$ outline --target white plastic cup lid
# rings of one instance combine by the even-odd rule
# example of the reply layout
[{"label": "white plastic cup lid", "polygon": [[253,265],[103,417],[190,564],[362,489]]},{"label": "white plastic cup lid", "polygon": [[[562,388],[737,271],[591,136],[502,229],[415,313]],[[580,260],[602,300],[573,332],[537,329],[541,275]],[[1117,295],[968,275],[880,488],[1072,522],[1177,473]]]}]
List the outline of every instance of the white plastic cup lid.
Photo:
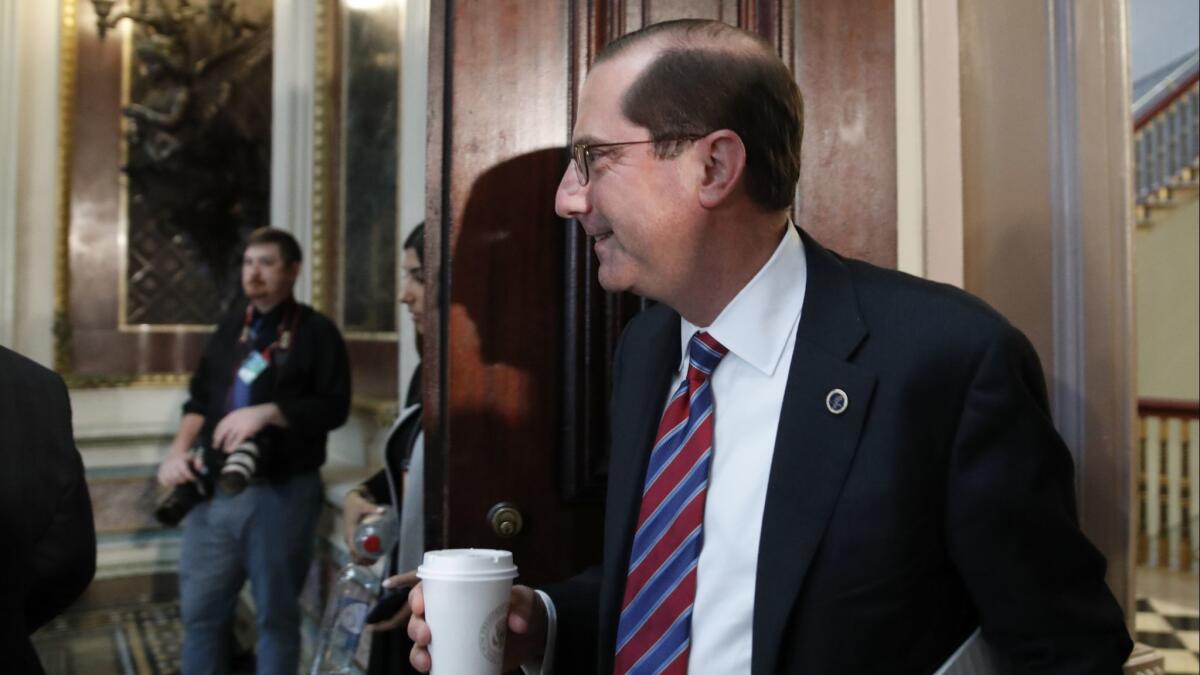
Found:
[{"label": "white plastic cup lid", "polygon": [[514,564],[511,552],[502,550],[486,549],[447,549],[425,552],[422,564],[418,567],[417,576],[422,579],[481,581],[512,579],[518,576],[517,568]]}]

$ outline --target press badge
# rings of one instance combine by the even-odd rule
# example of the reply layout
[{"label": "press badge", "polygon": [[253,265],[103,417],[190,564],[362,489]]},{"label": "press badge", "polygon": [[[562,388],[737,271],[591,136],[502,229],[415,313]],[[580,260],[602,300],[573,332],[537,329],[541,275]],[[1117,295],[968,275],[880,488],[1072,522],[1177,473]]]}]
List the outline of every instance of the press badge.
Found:
[{"label": "press badge", "polygon": [[250,354],[242,364],[238,371],[238,376],[241,381],[248,385],[252,383],[269,366],[269,362],[263,357],[261,353],[256,351]]}]

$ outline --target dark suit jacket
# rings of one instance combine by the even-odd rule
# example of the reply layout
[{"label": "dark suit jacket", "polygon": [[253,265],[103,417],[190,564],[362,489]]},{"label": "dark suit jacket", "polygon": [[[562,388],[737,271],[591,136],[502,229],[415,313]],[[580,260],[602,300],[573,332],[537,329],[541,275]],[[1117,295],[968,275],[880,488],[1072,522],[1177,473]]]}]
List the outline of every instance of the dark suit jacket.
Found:
[{"label": "dark suit jacket", "polygon": [[27,637],[69,606],[89,584],[95,571],[96,547],[92,510],[80,456],[74,444],[69,398],[64,383],[56,374],[0,346],[0,540],[7,549],[0,556],[0,652],[4,660],[0,670],[17,673],[42,673],[42,668]]},{"label": "dark suit jacket", "polygon": [[[807,290],[782,407],[763,516],[754,601],[752,674],[930,673],[978,626],[1015,673],[1118,673],[1132,646],[1119,608],[1104,581],[1105,562],[1077,527],[1072,458],[1052,425],[1040,363],[1030,343],[999,314],[963,291],[837,256],[803,234],[808,267]],[[679,316],[661,304],[642,313],[626,328],[614,362],[612,441],[602,568],[548,590],[559,613],[558,673],[611,672],[613,645],[646,464],[671,376],[680,359]],[[826,395],[837,387],[848,393],[849,407],[839,416],[827,411]]]}]

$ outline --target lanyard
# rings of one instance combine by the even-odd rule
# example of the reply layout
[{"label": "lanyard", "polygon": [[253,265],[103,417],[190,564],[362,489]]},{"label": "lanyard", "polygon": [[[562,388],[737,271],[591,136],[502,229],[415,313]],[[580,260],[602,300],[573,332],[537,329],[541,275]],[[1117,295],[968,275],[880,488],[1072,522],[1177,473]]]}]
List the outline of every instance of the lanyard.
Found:
[{"label": "lanyard", "polygon": [[[276,348],[286,351],[290,348],[293,334],[297,325],[300,312],[297,304],[292,301],[290,311],[281,321],[280,325],[283,329],[277,338],[261,352],[262,359],[269,362],[272,354]],[[253,303],[247,303],[243,325],[239,342],[244,344],[250,341],[250,329],[253,317]]]},{"label": "lanyard", "polygon": [[[274,341],[259,354],[260,366],[254,376],[269,366],[272,354],[277,347],[286,351],[290,348],[292,339],[300,315],[299,307],[293,302],[289,311],[282,319],[279,325],[283,328],[278,338]],[[236,401],[243,401],[235,407],[248,405],[250,398],[250,382],[240,379],[239,370],[252,359],[248,356],[240,361],[235,359],[230,387],[227,394],[225,407],[227,411],[233,409]],[[253,305],[248,303],[239,344],[247,344],[250,340],[250,328],[253,317]]]}]

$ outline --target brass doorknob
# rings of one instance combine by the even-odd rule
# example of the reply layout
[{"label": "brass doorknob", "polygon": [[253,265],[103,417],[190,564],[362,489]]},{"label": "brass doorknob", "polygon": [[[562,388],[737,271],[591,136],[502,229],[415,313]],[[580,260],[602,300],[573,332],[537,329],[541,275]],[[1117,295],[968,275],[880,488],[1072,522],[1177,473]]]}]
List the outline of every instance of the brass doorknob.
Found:
[{"label": "brass doorknob", "polygon": [[523,525],[523,516],[514,504],[510,502],[501,502],[496,504],[490,509],[487,517],[495,534],[503,538],[512,538],[521,532]]}]

